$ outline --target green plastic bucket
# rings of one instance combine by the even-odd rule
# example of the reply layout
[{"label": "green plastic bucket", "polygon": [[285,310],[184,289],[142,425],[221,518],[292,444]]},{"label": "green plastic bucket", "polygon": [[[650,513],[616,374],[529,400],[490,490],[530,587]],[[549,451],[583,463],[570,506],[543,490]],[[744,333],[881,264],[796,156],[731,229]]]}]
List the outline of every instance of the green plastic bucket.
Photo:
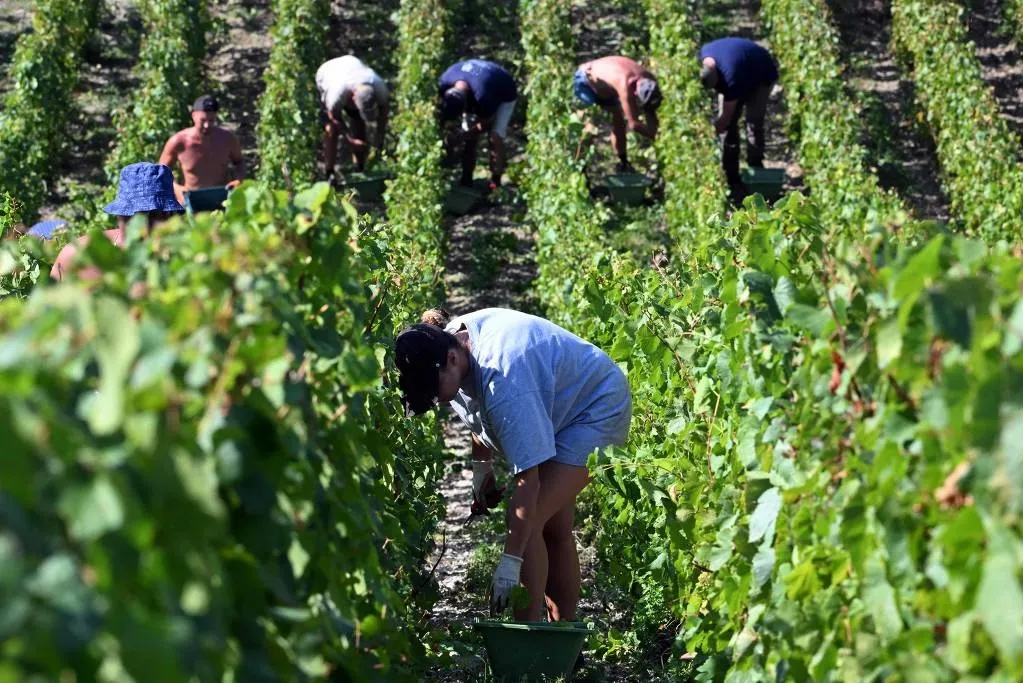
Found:
[{"label": "green plastic bucket", "polygon": [[224,201],[227,199],[229,192],[225,187],[210,187],[189,191],[184,193],[185,204],[184,207],[188,212],[193,214],[218,210],[222,209]]},{"label": "green plastic bucket", "polygon": [[571,674],[586,638],[591,632],[583,622],[506,622],[482,621],[475,624],[474,628],[482,633],[492,671],[496,679],[508,683],[517,683],[524,678],[530,682],[542,676],[567,676]]},{"label": "green plastic bucket", "polygon": [[786,177],[786,170],[777,168],[748,168],[743,171],[742,179],[750,194],[760,193],[768,201],[775,201],[781,196]]},{"label": "green plastic bucket", "polygon": [[607,183],[609,194],[614,202],[629,205],[638,205],[644,202],[647,188],[652,184],[645,175],[634,173],[623,173],[608,176]]},{"label": "green plastic bucket", "polygon": [[470,212],[482,198],[483,194],[479,189],[472,187],[455,186],[450,191],[446,197],[444,207],[447,212],[457,215],[464,215]]},{"label": "green plastic bucket", "polygon": [[365,173],[355,172],[356,173],[346,174],[343,188],[354,190],[360,199],[366,201],[377,201],[382,199],[386,186],[386,182],[392,175],[386,172]]}]

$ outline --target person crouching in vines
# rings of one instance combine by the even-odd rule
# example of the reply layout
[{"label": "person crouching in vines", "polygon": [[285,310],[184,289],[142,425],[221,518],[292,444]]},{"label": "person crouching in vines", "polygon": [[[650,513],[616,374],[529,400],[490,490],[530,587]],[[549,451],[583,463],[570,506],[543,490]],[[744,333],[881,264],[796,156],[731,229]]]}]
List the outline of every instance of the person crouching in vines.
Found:
[{"label": "person crouching in vines", "polygon": [[496,451],[508,459],[514,479],[507,507],[507,531],[503,554],[493,576],[490,605],[492,615],[510,606],[512,592],[521,583],[529,592],[529,606],[512,609],[517,620],[540,620],[544,606],[551,620],[575,620],[580,588],[580,567],[573,532],[576,497],[588,483],[587,459],[593,451],[625,443],[631,419],[631,393],[626,377],[608,355],[595,346],[544,319],[508,309],[488,308],[451,319],[442,309],[426,312],[424,322],[408,328],[396,338],[395,353],[406,416],[421,415],[439,402],[447,402],[473,433],[473,513],[497,506],[501,497],[492,472],[491,454]]}]

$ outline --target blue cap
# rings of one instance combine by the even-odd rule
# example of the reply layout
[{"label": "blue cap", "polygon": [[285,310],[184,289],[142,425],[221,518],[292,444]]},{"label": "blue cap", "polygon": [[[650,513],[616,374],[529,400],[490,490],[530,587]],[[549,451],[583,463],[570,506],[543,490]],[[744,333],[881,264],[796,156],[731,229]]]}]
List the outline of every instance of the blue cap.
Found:
[{"label": "blue cap", "polygon": [[174,193],[172,170],[165,165],[146,162],[139,162],[123,168],[120,174],[117,196],[114,201],[104,207],[104,211],[111,215],[129,217],[139,213],[146,213],[154,211],[173,212],[183,212],[184,208],[178,202]]},{"label": "blue cap", "polygon": [[68,225],[66,221],[58,219],[50,219],[36,223],[28,230],[26,234],[44,239],[52,238],[56,232]]},{"label": "blue cap", "polygon": [[576,97],[580,100],[587,106],[591,106],[598,103],[597,93],[589,83],[587,76],[583,70],[579,69],[575,74],[573,80],[573,87]]}]

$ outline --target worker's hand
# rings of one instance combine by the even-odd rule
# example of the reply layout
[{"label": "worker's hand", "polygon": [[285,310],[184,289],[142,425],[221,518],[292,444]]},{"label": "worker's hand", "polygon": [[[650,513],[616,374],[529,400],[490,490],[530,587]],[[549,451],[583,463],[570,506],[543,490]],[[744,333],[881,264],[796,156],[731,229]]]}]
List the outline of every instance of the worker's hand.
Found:
[{"label": "worker's hand", "polygon": [[490,605],[491,617],[496,616],[510,605],[513,591],[519,586],[522,558],[505,553],[503,554],[494,574],[491,590]]},{"label": "worker's hand", "polygon": [[240,185],[241,181],[236,179],[229,182],[225,185],[225,189],[230,191],[236,189]]},{"label": "worker's hand", "polygon": [[505,488],[497,488],[491,461],[473,461],[473,499],[471,510],[473,516],[485,515],[489,514],[489,510],[498,506],[502,500]]}]

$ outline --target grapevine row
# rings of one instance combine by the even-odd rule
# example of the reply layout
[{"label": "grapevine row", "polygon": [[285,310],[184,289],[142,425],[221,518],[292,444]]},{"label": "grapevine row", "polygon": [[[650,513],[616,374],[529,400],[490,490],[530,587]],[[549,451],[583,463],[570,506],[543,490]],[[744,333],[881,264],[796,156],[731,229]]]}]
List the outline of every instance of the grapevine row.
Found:
[{"label": "grapevine row", "polygon": [[[443,195],[446,190],[444,172],[441,166],[441,139],[435,111],[437,75],[442,71],[451,38],[452,0],[402,1],[399,12],[398,82],[395,97],[397,113],[393,120],[392,129],[397,140],[395,165],[396,177],[389,185],[386,195],[388,223],[396,238],[407,241],[420,256],[405,273],[404,286],[413,291],[428,308],[441,302],[445,240],[442,218]],[[427,267],[419,268],[419,261],[424,261]]]},{"label": "grapevine row", "polygon": [[[423,450],[423,428],[402,420],[394,391],[380,392],[382,348],[374,342],[394,333],[380,290],[368,285],[385,266],[371,242],[360,246],[353,207],[342,205],[322,183],[287,201],[285,194],[246,184],[235,193],[223,214],[201,217],[182,231],[176,221],[158,227],[148,240],[130,240],[124,252],[96,239],[81,259],[104,262],[110,274],[90,287],[72,282],[37,290],[29,299],[4,301],[0,332],[10,353],[0,368],[0,427],[6,462],[0,494],[9,521],[0,536],[4,573],[0,602],[8,616],[5,666],[16,676],[95,678],[100,669],[141,680],[294,680],[332,676],[354,681],[404,680],[412,646],[403,621],[422,561],[417,518],[437,502],[416,488],[424,475],[404,459]],[[132,300],[128,293],[139,281],[158,294]]]},{"label": "grapevine row", "polygon": [[800,162],[806,171],[824,220],[842,222],[859,230],[864,222],[888,224],[905,222],[907,211],[897,196],[880,188],[877,176],[866,167],[867,152],[859,142],[860,124],[856,107],[846,89],[842,66],[837,53],[838,37],[832,23],[827,3],[822,0],[765,0],[761,8],[770,23],[772,51],[779,61],[790,114],[798,121]]},{"label": "grapevine row", "polygon": [[[603,576],[610,576],[640,600],[633,610],[637,647],[659,641],[696,654],[702,674],[756,677],[769,670],[794,680],[822,680],[839,673],[855,681],[909,671],[943,680],[1000,672],[1007,680],[1019,675],[1023,638],[1004,621],[1023,601],[1019,579],[1020,530],[1013,512],[1023,501],[1019,487],[1002,487],[1014,465],[1006,449],[1021,424],[1010,406],[1017,393],[1010,368],[1023,359],[1021,337],[1012,324],[1023,312],[1017,287],[1023,270],[1009,250],[941,236],[918,248],[897,248],[880,235],[868,238],[824,219],[820,210],[795,194],[771,212],[759,206],[696,232],[669,265],[649,270],[600,249],[601,242],[581,219],[556,226],[561,243],[589,256],[576,262],[571,281],[547,278],[539,292],[559,321],[609,351],[627,370],[635,399],[633,427],[628,447],[597,459],[592,486]],[[566,203],[574,196],[570,187],[547,185],[547,196],[531,197],[530,208]],[[556,41],[527,41],[527,61],[542,64]],[[530,103],[531,137],[544,133],[532,123],[554,112]],[[559,255],[541,251],[541,272]],[[970,476],[948,478],[963,463]],[[549,162],[531,158],[536,169]]]},{"label": "grapevine row", "polygon": [[647,20],[650,32],[651,65],[663,91],[672,95],[665,97],[660,111],[661,131],[656,141],[656,150],[665,183],[665,210],[669,227],[676,240],[683,240],[708,222],[712,216],[724,209],[726,184],[717,155],[706,112],[707,95],[698,78],[699,65],[694,56],[699,50],[699,31],[696,24],[678,19],[692,16],[693,0],[646,0]]},{"label": "grapevine row", "polygon": [[0,109],[0,187],[11,193],[22,206],[22,219],[33,221],[46,198],[48,185],[52,179],[65,142],[67,124],[74,109],[73,94],[78,79],[81,54],[96,23],[99,6],[98,0],[43,0],[35,4],[32,31],[19,38],[9,76],[14,82]]},{"label": "grapevine row", "polygon": [[326,36],[329,27],[330,5],[329,0],[274,0],[272,5],[276,20],[272,31],[273,45],[263,77],[266,86],[259,103],[260,118],[256,132],[259,143],[260,179],[275,187],[302,187],[315,180],[317,152],[323,134],[319,119],[321,107],[314,76],[325,57]]},{"label": "grapevine row", "polygon": [[947,0],[894,0],[892,7],[894,42],[902,59],[911,62],[918,95],[936,143],[938,155],[954,214],[960,217],[966,228],[989,239],[1018,239],[1017,218],[1023,210],[1023,174],[1017,160],[1018,143],[999,113],[998,105],[991,90],[982,80],[980,67],[962,19],[963,7]]}]

